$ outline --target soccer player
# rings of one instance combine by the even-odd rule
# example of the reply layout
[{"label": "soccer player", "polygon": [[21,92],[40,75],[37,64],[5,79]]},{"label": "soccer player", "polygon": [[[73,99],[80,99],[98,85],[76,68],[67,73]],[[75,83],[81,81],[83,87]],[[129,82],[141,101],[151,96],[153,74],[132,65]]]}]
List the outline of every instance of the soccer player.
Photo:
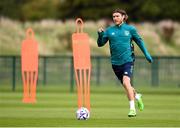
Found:
[{"label": "soccer player", "polygon": [[137,94],[135,90],[131,85],[131,78],[133,71],[135,57],[134,56],[134,48],[132,42],[132,40],[137,44],[145,56],[147,60],[152,64],[153,60],[151,56],[145,47],[144,42],[138,33],[135,27],[126,23],[128,17],[127,13],[123,10],[119,9],[115,9],[112,14],[113,20],[115,25],[111,26],[109,26],[105,31],[101,26],[98,31],[98,36],[97,43],[98,47],[102,47],[103,46],[109,41],[110,50],[112,67],[115,74],[122,84],[125,89],[127,96],[129,100],[130,110],[128,114],[129,117],[135,117],[136,115],[135,103],[134,103],[136,98],[139,110],[143,110],[144,109],[144,105],[142,99],[142,95],[138,93]]}]

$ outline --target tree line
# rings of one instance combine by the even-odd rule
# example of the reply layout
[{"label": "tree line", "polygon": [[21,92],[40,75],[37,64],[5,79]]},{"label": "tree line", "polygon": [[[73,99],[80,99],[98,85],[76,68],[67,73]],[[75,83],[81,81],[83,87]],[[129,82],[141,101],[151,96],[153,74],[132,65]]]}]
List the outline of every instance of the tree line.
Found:
[{"label": "tree line", "polygon": [[43,19],[60,19],[64,20],[78,17],[82,17],[83,19],[92,20],[97,20],[103,18],[105,18],[110,19],[111,17],[112,11],[117,8],[120,8],[126,10],[129,16],[129,20],[132,21],[136,22],[143,21],[151,21],[153,22],[158,21],[164,19],[170,19],[178,21],[180,21],[180,10],[179,6],[180,4],[179,0],[0,0],[0,16],[2,17],[6,17],[17,20],[24,21],[30,20],[31,21],[35,21]]}]

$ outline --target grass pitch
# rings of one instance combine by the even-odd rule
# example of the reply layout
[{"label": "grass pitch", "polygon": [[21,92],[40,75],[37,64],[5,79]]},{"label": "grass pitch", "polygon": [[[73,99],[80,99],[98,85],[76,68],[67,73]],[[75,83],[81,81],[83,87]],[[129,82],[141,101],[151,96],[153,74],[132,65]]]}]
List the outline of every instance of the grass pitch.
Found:
[{"label": "grass pitch", "polygon": [[22,104],[22,89],[18,89],[17,91],[13,92],[5,87],[0,87],[0,126],[3,127],[23,127],[21,126],[30,127],[54,127],[52,126],[61,127],[124,127],[173,127],[180,126],[180,88],[172,89],[151,88],[145,89],[140,89],[143,95],[143,99],[145,104],[145,110],[141,112],[142,111],[137,110],[137,117],[133,118],[127,117],[129,109],[129,105],[126,97],[122,87],[116,87],[112,86],[106,87],[101,86],[99,87],[96,86],[91,88],[91,112],[90,119],[85,121],[80,121],[75,118],[75,114],[77,107],[77,97],[76,92],[71,93],[68,88],[64,87],[54,86],[38,86],[37,93],[37,104]]}]

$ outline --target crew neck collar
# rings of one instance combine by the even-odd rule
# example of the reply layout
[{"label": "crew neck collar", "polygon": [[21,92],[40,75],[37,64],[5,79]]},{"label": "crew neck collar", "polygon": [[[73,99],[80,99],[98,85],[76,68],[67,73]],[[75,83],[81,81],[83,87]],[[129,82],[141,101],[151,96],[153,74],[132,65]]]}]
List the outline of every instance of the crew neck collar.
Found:
[{"label": "crew neck collar", "polygon": [[122,26],[126,23],[123,22],[120,24],[115,26],[120,27]]}]

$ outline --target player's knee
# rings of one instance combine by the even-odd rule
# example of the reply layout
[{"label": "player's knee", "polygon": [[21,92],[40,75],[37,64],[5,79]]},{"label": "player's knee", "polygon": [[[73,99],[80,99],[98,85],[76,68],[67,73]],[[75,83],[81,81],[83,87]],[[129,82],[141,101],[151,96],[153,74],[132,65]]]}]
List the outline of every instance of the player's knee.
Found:
[{"label": "player's knee", "polygon": [[123,79],[123,85],[130,85],[130,78],[128,76],[124,76]]},{"label": "player's knee", "polygon": [[128,81],[124,80],[123,81],[123,85],[126,87],[128,87],[130,83]]}]

